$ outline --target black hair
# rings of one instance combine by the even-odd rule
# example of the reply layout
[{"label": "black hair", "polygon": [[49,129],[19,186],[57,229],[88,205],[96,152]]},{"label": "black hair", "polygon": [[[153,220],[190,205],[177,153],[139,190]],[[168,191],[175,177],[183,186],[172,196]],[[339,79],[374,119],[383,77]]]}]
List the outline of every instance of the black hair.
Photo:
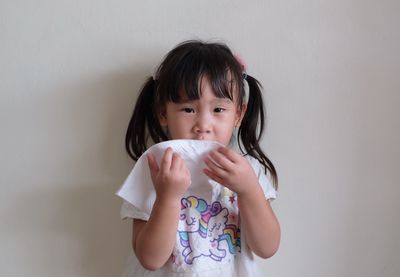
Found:
[{"label": "black hair", "polygon": [[167,102],[180,102],[182,96],[179,92],[183,89],[188,100],[198,100],[201,96],[199,85],[202,77],[207,76],[216,97],[234,99],[234,91],[238,90],[236,102],[240,110],[243,106],[246,97],[244,80],[247,80],[249,91],[247,108],[238,131],[237,139],[240,150],[246,155],[250,155],[257,159],[264,167],[265,173],[269,172],[276,189],[278,181],[276,170],[273,164],[262,150],[259,144],[265,127],[264,108],[261,90],[262,86],[255,78],[243,72],[244,68],[225,44],[213,42],[205,42],[197,40],[190,40],[179,44],[166,55],[157,70],[154,77],[149,77],[142,88],[139,95],[131,118],[128,127],[125,140],[125,147],[130,157],[136,161],[145,152],[151,139],[153,143],[158,143],[169,139],[167,134],[160,125],[159,119],[165,108]]}]

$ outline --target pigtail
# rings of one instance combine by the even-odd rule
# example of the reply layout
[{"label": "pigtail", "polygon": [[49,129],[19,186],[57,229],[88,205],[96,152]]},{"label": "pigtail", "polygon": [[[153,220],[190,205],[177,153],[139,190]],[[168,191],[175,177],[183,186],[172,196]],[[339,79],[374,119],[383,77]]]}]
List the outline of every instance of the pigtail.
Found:
[{"label": "pigtail", "polygon": [[151,77],[149,77],[142,88],[139,95],[131,118],[127,130],[125,140],[125,147],[129,156],[136,161],[146,151],[149,134],[155,144],[167,139],[159,123],[157,112],[155,112],[155,99],[156,81]]},{"label": "pigtail", "polygon": [[249,94],[247,108],[238,131],[238,139],[239,137],[242,143],[238,145],[242,151],[242,144],[246,151],[244,152],[254,157],[264,166],[265,174],[268,170],[271,175],[274,186],[276,189],[278,182],[277,173],[273,164],[262,150],[259,144],[264,130],[265,123],[264,114],[265,116],[263,101],[261,91],[262,86],[257,80],[249,75],[247,75],[246,78],[249,89]]}]

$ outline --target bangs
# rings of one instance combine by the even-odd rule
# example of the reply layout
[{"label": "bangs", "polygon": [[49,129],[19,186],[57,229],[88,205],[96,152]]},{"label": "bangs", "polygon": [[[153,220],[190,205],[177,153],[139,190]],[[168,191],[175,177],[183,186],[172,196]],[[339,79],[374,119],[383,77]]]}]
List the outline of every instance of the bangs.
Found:
[{"label": "bangs", "polygon": [[242,103],[244,96],[242,68],[230,51],[225,45],[215,44],[211,45],[194,42],[192,46],[190,43],[185,43],[181,49],[179,46],[170,53],[161,65],[157,74],[160,92],[158,93],[160,102],[159,104],[163,105],[169,101],[177,103],[183,100],[198,100],[201,96],[201,83],[203,78],[207,78],[212,88],[214,95],[219,98],[227,98],[234,102],[234,92],[237,91],[238,102]]}]

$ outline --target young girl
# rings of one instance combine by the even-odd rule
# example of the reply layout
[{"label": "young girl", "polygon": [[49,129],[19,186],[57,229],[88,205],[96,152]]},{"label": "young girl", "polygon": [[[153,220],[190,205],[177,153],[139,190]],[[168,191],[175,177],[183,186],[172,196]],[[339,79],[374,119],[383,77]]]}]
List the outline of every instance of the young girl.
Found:
[{"label": "young girl", "polygon": [[[274,167],[259,145],[264,126],[264,111],[259,82],[246,73],[242,61],[235,57],[226,45],[219,43],[208,43],[200,41],[188,41],[179,45],[167,54],[154,76],[147,80],[140,93],[126,135],[126,150],[133,159],[137,160],[143,155],[150,173],[150,192],[145,192],[141,179],[128,178],[123,187],[131,185],[135,187],[130,197],[126,197],[121,209],[121,218],[133,218],[132,246],[134,254],[130,258],[128,267],[122,276],[260,276],[252,253],[263,258],[271,257],[277,251],[280,240],[280,227],[268,200],[276,197],[277,175]],[[189,151],[175,151],[174,145],[184,145],[189,141],[195,150],[212,142],[214,148],[202,158],[203,172],[192,172],[184,155]],[[171,142],[158,159],[153,151],[147,150],[150,143],[160,144]],[[195,176],[205,176],[207,184],[195,187],[191,178]],[[274,186],[267,180],[266,173],[271,176]]]}]

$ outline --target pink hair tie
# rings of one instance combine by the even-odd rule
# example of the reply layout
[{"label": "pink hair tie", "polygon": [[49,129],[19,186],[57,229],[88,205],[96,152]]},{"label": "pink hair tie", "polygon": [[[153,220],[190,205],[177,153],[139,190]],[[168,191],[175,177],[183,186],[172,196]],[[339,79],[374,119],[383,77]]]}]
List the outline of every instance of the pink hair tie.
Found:
[{"label": "pink hair tie", "polygon": [[236,53],[233,55],[240,65],[242,66],[242,70],[245,71],[246,71],[247,67],[247,64],[246,63],[240,54]]},{"label": "pink hair tie", "polygon": [[246,71],[247,67],[247,64],[246,63],[240,54],[236,53],[234,54],[233,55],[240,65],[241,65],[243,73],[243,78],[246,79],[247,75]]}]

